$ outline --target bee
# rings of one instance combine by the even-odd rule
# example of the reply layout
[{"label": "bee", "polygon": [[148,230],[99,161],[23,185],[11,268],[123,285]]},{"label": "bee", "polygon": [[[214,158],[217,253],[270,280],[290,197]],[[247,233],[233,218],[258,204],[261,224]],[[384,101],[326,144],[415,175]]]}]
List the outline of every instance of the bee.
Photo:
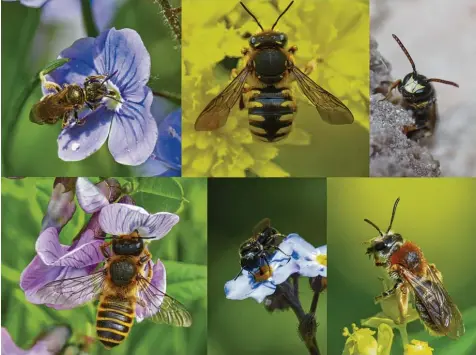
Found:
[{"label": "bee", "polygon": [[407,315],[408,305],[408,297],[410,292],[414,293],[415,306],[420,318],[431,334],[439,336],[445,335],[455,340],[464,334],[465,330],[461,313],[448,294],[442,282],[442,274],[434,264],[429,264],[423,254],[422,250],[414,243],[404,240],[402,235],[391,231],[397,207],[400,199],[395,201],[389,226],[384,234],[377,225],[367,219],[364,220],[371,225],[379,232],[379,236],[371,240],[366,252],[369,257],[373,257],[376,266],[385,268],[389,275],[395,282],[394,287],[375,298],[376,302],[396,294],[400,313],[400,322],[404,321]]},{"label": "bee", "polygon": [[[102,243],[100,249],[105,258],[104,267],[90,275],[50,282],[38,291],[39,298],[46,304],[65,305],[99,299],[96,321],[97,338],[108,350],[122,343],[130,332],[135,316],[137,304],[143,307],[144,316],[157,323],[163,323],[183,327],[190,327],[192,320],[191,315],[182,304],[150,283],[153,276],[152,272],[151,255],[143,243],[145,238],[139,237],[137,230],[129,235],[112,236],[112,241]],[[108,250],[111,246],[112,253]]]},{"label": "bee", "polygon": [[269,218],[265,218],[258,223],[252,230],[252,237],[248,239],[240,246],[239,251],[241,270],[235,278],[235,280],[240,276],[243,270],[247,270],[252,275],[254,270],[259,269],[261,273],[263,264],[263,260],[269,270],[269,259],[275,251],[280,251],[287,256],[278,246],[278,240],[285,237],[285,236],[279,233],[276,229],[271,226],[271,222]]},{"label": "bee", "polygon": [[405,76],[402,80],[400,79],[392,83],[384,100],[388,100],[396,87],[402,96],[401,104],[404,108],[413,111],[414,125],[404,127],[404,132],[408,138],[417,141],[425,137],[430,137],[435,131],[438,120],[438,116],[436,100],[436,94],[432,82],[436,82],[459,87],[457,83],[441,79],[433,78],[428,78],[425,76],[417,73],[415,64],[409,53],[400,40],[396,35],[391,34],[404,53],[412,66],[413,71]]},{"label": "bee", "polygon": [[45,95],[41,100],[33,105],[30,112],[30,121],[39,125],[48,124],[50,125],[55,124],[62,119],[62,128],[64,128],[70,123],[72,114],[75,122],[80,125],[84,124],[85,120],[79,118],[79,112],[86,106],[92,111],[98,108],[103,98],[106,97],[118,101],[115,97],[111,96],[116,93],[108,90],[106,83],[117,71],[110,75],[104,75],[90,76],[85,79],[84,88],[77,84],[64,84],[63,87],[53,82],[46,81],[42,84],[48,89],[57,92]]},{"label": "bee", "polygon": [[298,85],[304,94],[315,107],[324,121],[332,125],[345,124],[351,124],[354,119],[350,110],[337,98],[315,83],[308,76],[312,69],[307,67],[303,73],[295,64],[294,55],[298,49],[295,45],[285,49],[288,40],[287,35],[274,29],[281,17],[286,13],[293,3],[292,0],[285,10],[280,14],[270,30],[264,30],[259,21],[244,4],[240,3],[248,14],[253,18],[262,31],[249,37],[249,47],[242,50],[244,56],[245,66],[226,88],[206,106],[195,122],[195,131],[212,131],[224,126],[231,110],[240,98],[239,108],[243,109],[247,106],[250,131],[256,139],[266,142],[276,142],[285,138],[289,135],[297,108],[297,104],[290,89],[290,85],[293,81],[297,81]]}]

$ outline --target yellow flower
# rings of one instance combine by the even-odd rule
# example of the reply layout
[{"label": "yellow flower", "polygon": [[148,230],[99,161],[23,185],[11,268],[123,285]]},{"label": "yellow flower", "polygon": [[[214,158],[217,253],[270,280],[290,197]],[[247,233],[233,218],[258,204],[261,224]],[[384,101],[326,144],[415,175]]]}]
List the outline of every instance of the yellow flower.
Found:
[{"label": "yellow flower", "polygon": [[428,343],[416,340],[411,340],[411,344],[407,344],[405,347],[404,355],[432,355],[434,350],[430,347],[429,347]]},{"label": "yellow flower", "polygon": [[[182,0],[183,10],[182,27],[185,34],[182,47],[183,67],[183,91],[187,93],[182,99],[183,115],[182,140],[183,148],[182,163],[184,176],[243,177],[252,174],[264,177],[287,177],[290,167],[281,167],[275,161],[281,150],[288,150],[287,145],[309,146],[312,138],[319,142],[319,137],[312,137],[303,126],[314,126],[319,118],[317,112],[311,117],[309,109],[299,109],[293,130],[287,139],[275,144],[254,141],[248,127],[247,110],[239,110],[237,106],[233,108],[225,126],[213,132],[196,132],[194,128],[195,121],[202,110],[230,81],[231,69],[241,66],[241,49],[249,45],[243,37],[245,33],[255,33],[260,29],[237,1],[205,0]],[[280,20],[276,29],[285,32],[289,39],[289,46],[295,45],[299,48],[296,55],[297,65],[302,68],[310,62],[321,61],[310,77],[344,101],[354,113],[356,121],[368,128],[368,104],[362,100],[362,95],[368,98],[368,8],[363,1],[351,2],[343,0],[296,1],[287,14]],[[269,28],[288,4],[289,0],[270,1],[248,1],[247,5],[258,18],[264,28]],[[297,94],[298,106],[310,106],[303,94]],[[314,150],[306,154],[315,156]],[[302,159],[300,152],[297,159]]]},{"label": "yellow flower", "polygon": [[373,331],[368,328],[358,328],[356,324],[352,324],[352,333],[349,332],[348,327],[344,328],[343,335],[347,338],[342,355],[389,355],[390,353],[393,340],[393,331],[387,324],[381,324],[378,328],[378,339],[374,338],[375,331]]}]

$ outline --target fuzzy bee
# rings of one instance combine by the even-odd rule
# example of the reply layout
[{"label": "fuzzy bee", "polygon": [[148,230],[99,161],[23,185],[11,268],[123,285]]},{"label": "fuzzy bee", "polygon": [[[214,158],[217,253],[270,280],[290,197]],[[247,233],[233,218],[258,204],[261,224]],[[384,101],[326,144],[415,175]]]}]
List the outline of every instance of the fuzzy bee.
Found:
[{"label": "fuzzy bee", "polygon": [[211,131],[219,129],[225,125],[231,110],[239,100],[239,109],[248,108],[249,128],[253,136],[260,141],[269,142],[276,142],[287,137],[291,131],[293,122],[297,109],[297,105],[291,90],[291,83],[296,81],[302,91],[316,109],[324,121],[332,125],[351,124],[354,120],[351,111],[336,97],[315,83],[308,75],[312,71],[310,67],[302,72],[295,64],[294,55],[298,49],[295,45],[285,49],[289,39],[286,34],[275,30],[278,21],[292,5],[293,0],[280,15],[269,30],[265,30],[258,20],[244,4],[239,2],[260,27],[261,32],[249,37],[249,47],[242,50],[246,65],[226,88],[206,106],[195,122],[195,131]]},{"label": "fuzzy bee", "polygon": [[405,76],[403,80],[399,79],[392,83],[384,100],[389,99],[396,87],[402,96],[401,104],[404,108],[413,111],[414,125],[404,127],[404,132],[408,138],[417,141],[422,138],[432,136],[435,130],[438,120],[438,116],[435,89],[431,83],[436,82],[459,87],[457,83],[441,79],[433,78],[429,78],[417,72],[415,64],[409,53],[400,40],[395,34],[391,34],[407,57],[412,67],[413,71]]},{"label": "fuzzy bee", "polygon": [[421,320],[433,335],[444,336],[454,339],[461,337],[465,331],[462,316],[458,308],[448,294],[443,284],[441,273],[434,264],[428,263],[421,249],[414,243],[403,239],[402,235],[391,231],[392,225],[400,198],[395,201],[389,226],[384,234],[377,225],[367,219],[364,220],[371,225],[379,232],[379,236],[371,240],[366,252],[369,257],[373,257],[376,266],[385,268],[391,278],[395,280],[395,286],[375,298],[376,302],[396,294],[400,313],[400,321],[403,322],[407,316],[409,296],[410,292],[414,293],[415,307]]}]

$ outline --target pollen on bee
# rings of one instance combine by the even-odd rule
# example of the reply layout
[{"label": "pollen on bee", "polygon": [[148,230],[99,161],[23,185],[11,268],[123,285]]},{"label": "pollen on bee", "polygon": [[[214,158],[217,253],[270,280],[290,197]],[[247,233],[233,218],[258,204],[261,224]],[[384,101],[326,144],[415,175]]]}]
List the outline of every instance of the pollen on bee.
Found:
[{"label": "pollen on bee", "polygon": [[256,282],[263,282],[267,280],[272,277],[272,268],[267,265],[265,265],[260,267],[259,271],[255,272],[253,275]]}]

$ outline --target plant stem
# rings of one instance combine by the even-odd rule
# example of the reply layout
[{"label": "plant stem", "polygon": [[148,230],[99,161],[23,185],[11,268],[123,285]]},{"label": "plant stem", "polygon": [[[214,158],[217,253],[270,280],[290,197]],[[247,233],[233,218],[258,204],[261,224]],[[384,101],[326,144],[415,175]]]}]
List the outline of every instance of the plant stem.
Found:
[{"label": "plant stem", "polygon": [[97,37],[99,33],[94,21],[92,11],[90,0],[81,0],[82,13],[83,21],[88,37]]},{"label": "plant stem", "polygon": [[176,93],[165,91],[152,91],[153,95],[155,96],[159,96],[167,99],[179,101],[180,103],[181,99],[181,95]]},{"label": "plant stem", "polygon": [[405,346],[409,344],[408,337],[407,329],[406,328],[406,324],[403,325],[399,327],[398,328],[399,331],[401,336],[403,348],[405,348]]},{"label": "plant stem", "polygon": [[159,4],[161,8],[167,23],[171,30],[173,34],[176,41],[181,45],[181,21],[179,17],[181,13],[181,7],[173,8],[168,0],[155,0],[154,2]]},{"label": "plant stem", "polygon": [[315,315],[317,308],[317,306],[319,298],[320,293],[318,292],[314,292],[314,293],[310,308],[310,313],[314,315]]}]

